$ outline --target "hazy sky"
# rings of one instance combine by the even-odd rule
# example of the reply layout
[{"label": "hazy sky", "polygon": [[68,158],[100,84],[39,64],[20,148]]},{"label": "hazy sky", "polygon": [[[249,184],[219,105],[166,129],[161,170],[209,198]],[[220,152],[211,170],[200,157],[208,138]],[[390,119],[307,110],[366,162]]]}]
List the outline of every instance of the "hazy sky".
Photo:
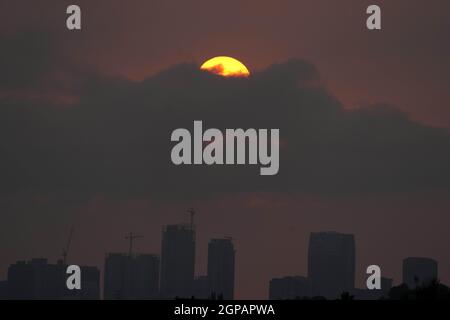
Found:
[{"label": "hazy sky", "polygon": [[[446,1],[377,1],[382,9],[383,31],[369,32],[365,27],[365,9],[372,1],[166,1],[77,1],[82,9],[82,32],[69,32],[65,27],[67,1],[1,1],[0,5],[0,148],[1,152],[0,213],[0,275],[4,278],[8,262],[42,256],[55,259],[62,250],[71,224],[76,224],[72,260],[101,266],[105,251],[126,251],[125,233],[132,231],[146,236],[135,244],[139,251],[160,253],[161,225],[187,219],[186,208],[195,207],[198,211],[198,273],[205,272],[207,242],[211,237],[234,236],[237,250],[237,298],[266,298],[269,278],[276,276],[306,274],[307,243],[310,231],[333,230],[356,234],[358,284],[364,276],[363,265],[380,264],[386,275],[401,279],[401,260],[407,256],[431,256],[439,261],[442,281],[450,283],[450,258],[448,254],[450,194],[450,114],[450,18],[450,2]],[[206,120],[207,126],[223,128],[246,127],[281,128],[282,145],[279,176],[262,179],[253,168],[176,168],[170,165],[170,131],[179,127],[191,128],[193,119]],[[215,55],[228,55],[242,60],[254,75],[247,81],[221,79],[198,72],[198,64]]]}]

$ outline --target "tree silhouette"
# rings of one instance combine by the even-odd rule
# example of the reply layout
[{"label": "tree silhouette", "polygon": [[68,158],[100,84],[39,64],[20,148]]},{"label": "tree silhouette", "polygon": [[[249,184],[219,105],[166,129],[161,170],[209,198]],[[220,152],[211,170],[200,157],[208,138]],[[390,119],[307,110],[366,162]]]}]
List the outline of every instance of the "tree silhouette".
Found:
[{"label": "tree silhouette", "polygon": [[354,300],[354,296],[352,294],[351,296],[349,292],[343,292],[341,295],[340,300],[345,301],[350,301]]},{"label": "tree silhouette", "polygon": [[434,279],[426,284],[419,285],[412,289],[409,288],[406,284],[402,284],[398,286],[391,288],[389,295],[390,300],[450,300],[450,289],[446,286],[441,283],[438,279]]}]

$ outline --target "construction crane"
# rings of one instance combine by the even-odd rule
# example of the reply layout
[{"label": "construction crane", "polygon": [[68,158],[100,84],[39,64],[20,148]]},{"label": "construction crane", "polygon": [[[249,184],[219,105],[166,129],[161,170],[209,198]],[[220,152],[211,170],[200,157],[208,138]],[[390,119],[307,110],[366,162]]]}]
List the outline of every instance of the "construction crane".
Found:
[{"label": "construction crane", "polygon": [[143,238],[143,236],[134,234],[131,232],[125,237],[125,239],[129,240],[129,255],[131,258],[132,254],[133,244],[134,239]]},{"label": "construction crane", "polygon": [[192,231],[194,228],[194,217],[196,213],[194,209],[191,208],[186,211],[190,214],[190,227]]},{"label": "construction crane", "polygon": [[74,231],[74,227],[72,224],[70,231],[68,239],[66,246],[63,250],[62,254],[63,262],[62,260],[64,266],[65,265],[67,264],[67,259],[69,251],[72,238]]}]

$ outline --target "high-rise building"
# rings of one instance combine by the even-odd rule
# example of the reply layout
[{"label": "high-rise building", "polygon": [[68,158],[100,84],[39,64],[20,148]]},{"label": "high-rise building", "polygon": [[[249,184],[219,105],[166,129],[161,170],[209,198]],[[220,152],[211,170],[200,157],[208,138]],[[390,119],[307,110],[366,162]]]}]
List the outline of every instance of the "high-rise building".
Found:
[{"label": "high-rise building", "polygon": [[81,289],[69,290],[66,286],[67,275],[66,270],[67,266],[60,262],[57,264],[48,264],[47,259],[33,259],[29,261],[19,261],[15,264],[11,265],[8,270],[7,289],[8,298],[15,299],[75,299],[99,299],[99,277],[100,271],[95,267],[80,266],[81,274]]},{"label": "high-rise building", "polygon": [[[45,299],[46,295],[48,299],[55,299],[58,293],[54,292],[49,295],[39,289],[39,278],[42,278],[42,272],[38,272],[47,264],[47,259],[33,259],[30,261],[17,261],[16,263],[9,266],[7,276],[8,298],[13,299]],[[55,289],[50,291],[56,291]]]},{"label": "high-rise building", "polygon": [[7,285],[8,285],[7,281],[0,281],[0,300],[3,300],[8,299],[8,289]]},{"label": "high-rise building", "polygon": [[137,254],[139,255],[134,255],[132,260],[130,281],[131,287],[127,290],[134,299],[154,299],[159,297],[159,276],[160,260],[158,256],[149,254]]},{"label": "high-rise building", "polygon": [[211,293],[210,293],[208,277],[204,275],[203,276],[199,276],[194,279],[194,291],[193,296],[197,299],[210,299],[211,297]]},{"label": "high-rise building", "polygon": [[320,232],[316,233],[311,233],[309,242],[308,259],[308,277],[311,283],[314,296],[323,296],[329,299],[337,298],[344,292],[352,292],[354,288],[355,270],[355,245],[354,236],[350,234],[343,234],[335,232]]},{"label": "high-rise building", "polygon": [[159,297],[159,256],[148,254],[132,254],[132,255],[121,253],[111,253],[107,255],[105,262],[104,285],[104,299],[154,299]]},{"label": "high-rise building", "polygon": [[310,281],[306,277],[300,276],[289,276],[291,277],[275,278],[270,281],[269,290],[269,300],[286,300],[299,299],[311,296],[311,285]]},{"label": "high-rise building", "polygon": [[81,290],[69,290],[65,288],[62,299],[90,300],[96,300],[100,299],[100,271],[97,267],[87,266],[80,266],[81,276]]},{"label": "high-rise building", "polygon": [[425,285],[429,283],[433,280],[437,279],[438,275],[438,264],[435,260],[430,258],[416,257],[409,257],[403,260],[403,269],[402,267],[403,282],[410,288],[414,288],[420,285]]},{"label": "high-rise building", "polygon": [[231,239],[213,239],[209,242],[208,249],[208,261],[207,272],[209,283],[209,288],[212,294],[226,300],[230,300],[234,298],[235,263],[235,250]]},{"label": "high-rise building", "polygon": [[179,225],[168,225],[163,228],[161,258],[161,297],[165,299],[184,298],[190,298],[194,293],[193,289],[194,281],[195,255],[195,231],[191,225],[177,224]]},{"label": "high-rise building", "polygon": [[125,299],[125,288],[124,290],[127,265],[128,255],[120,253],[108,253],[105,260],[104,271],[104,290],[103,295],[104,299]]}]

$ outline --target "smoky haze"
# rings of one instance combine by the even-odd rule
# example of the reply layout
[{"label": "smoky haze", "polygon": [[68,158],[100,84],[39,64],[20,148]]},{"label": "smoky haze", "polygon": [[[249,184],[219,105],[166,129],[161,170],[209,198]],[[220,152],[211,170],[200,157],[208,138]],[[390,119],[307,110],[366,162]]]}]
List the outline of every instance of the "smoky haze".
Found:
[{"label": "smoky haze", "polygon": [[[296,59],[273,65],[247,79],[223,78],[200,71],[196,64],[179,64],[141,82],[133,82],[121,79],[95,77],[87,79],[83,85],[78,101],[66,108],[57,108],[25,100],[4,98],[1,111],[2,149],[5,153],[1,186],[4,192],[39,192],[66,191],[70,192],[155,193],[172,197],[218,192],[255,191],[301,191],[330,194],[403,192],[432,188],[449,187],[450,175],[450,136],[448,130],[426,126],[410,120],[405,114],[389,105],[374,105],[354,111],[345,111],[339,101],[321,85],[319,75],[314,66],[302,60]],[[273,177],[259,177],[257,168],[250,166],[174,166],[170,160],[171,145],[170,134],[175,128],[186,128],[193,131],[193,120],[202,120],[205,128],[280,128],[280,173]]]},{"label": "smoky haze", "polygon": [[[28,20],[34,31],[21,25],[18,12],[2,19],[9,25],[0,35],[0,156],[1,276],[5,275],[7,265],[13,261],[42,256],[57,258],[72,223],[77,227],[71,261],[101,266],[104,252],[125,250],[124,234],[132,230],[146,237],[136,244],[138,251],[160,253],[161,225],[184,221],[186,208],[195,207],[197,211],[198,274],[202,272],[208,239],[227,234],[236,238],[237,298],[266,298],[268,280],[274,276],[305,274],[307,240],[311,231],[334,230],[355,234],[359,284],[364,274],[364,265],[378,263],[387,274],[399,280],[401,260],[406,256],[431,256],[440,262],[440,270],[449,270],[448,244],[450,164],[450,130],[424,123],[446,123],[446,95],[439,94],[448,82],[448,45],[441,41],[447,25],[434,10],[430,17],[437,23],[424,23],[432,38],[416,31],[418,39],[399,35],[413,23],[398,26],[386,17],[396,31],[384,40],[372,37],[378,48],[376,59],[364,49],[367,43],[358,32],[350,37],[351,41],[325,40],[315,31],[299,40],[291,34],[289,43],[270,46],[258,36],[260,29],[215,29],[214,35],[188,28],[178,35],[179,25],[164,29],[165,39],[153,29],[141,35],[141,24],[147,17],[136,18],[136,25],[124,28],[140,7],[136,2],[114,28],[108,19],[104,26],[95,21],[105,13],[97,6],[86,8],[87,33],[68,35],[54,27],[60,4],[49,6],[46,14],[41,10]],[[205,128],[280,128],[280,170],[277,176],[259,176],[259,166],[174,166],[170,159],[170,134],[176,127],[192,130],[193,120],[202,120]],[[233,49],[230,54],[242,52],[253,76],[245,79],[220,77],[198,70],[202,59],[225,49],[215,41],[219,33],[222,42]],[[362,87],[371,92],[358,109],[349,108],[342,96],[367,96]],[[196,42],[189,46],[179,39],[199,33],[204,37],[207,50]],[[355,21],[338,30],[334,19],[322,19],[335,33],[354,28]],[[428,40],[422,50],[409,51],[404,65],[398,57],[406,56],[404,48],[417,47],[417,39]],[[290,30],[288,18],[283,28],[267,34],[271,41]],[[321,41],[319,53],[303,49]],[[252,17],[257,26],[265,25],[266,18]],[[274,13],[274,23],[285,16],[281,10]],[[250,36],[255,40],[246,45],[235,44]],[[340,63],[339,56],[362,64]],[[265,2],[261,9],[271,18],[269,5]],[[212,22],[212,17],[203,17],[204,26]],[[450,275],[444,273],[439,277],[448,282]],[[180,47],[195,48],[185,54]],[[399,103],[413,100],[412,107]],[[14,4],[15,13],[24,6]],[[305,32],[313,28],[291,28]],[[391,75],[373,68],[393,71]],[[166,59],[167,52],[177,52]]]}]

